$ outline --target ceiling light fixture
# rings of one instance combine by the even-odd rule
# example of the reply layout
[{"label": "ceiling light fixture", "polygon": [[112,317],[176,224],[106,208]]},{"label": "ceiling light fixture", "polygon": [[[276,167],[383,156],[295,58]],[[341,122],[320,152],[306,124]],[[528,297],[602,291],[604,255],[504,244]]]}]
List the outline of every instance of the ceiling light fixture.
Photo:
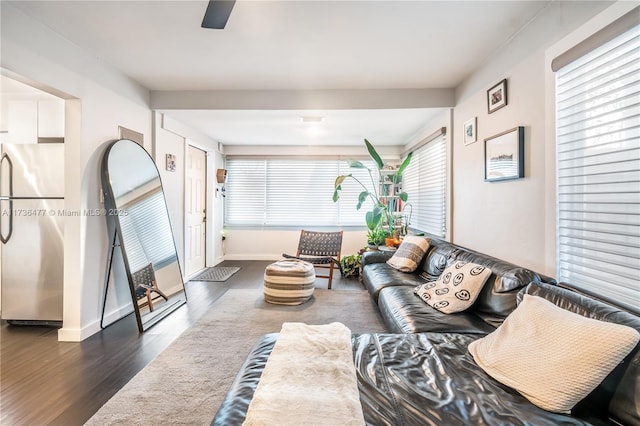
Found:
[{"label": "ceiling light fixture", "polygon": [[302,123],[320,123],[324,122],[324,117],[322,116],[303,116],[301,117],[300,118]]}]

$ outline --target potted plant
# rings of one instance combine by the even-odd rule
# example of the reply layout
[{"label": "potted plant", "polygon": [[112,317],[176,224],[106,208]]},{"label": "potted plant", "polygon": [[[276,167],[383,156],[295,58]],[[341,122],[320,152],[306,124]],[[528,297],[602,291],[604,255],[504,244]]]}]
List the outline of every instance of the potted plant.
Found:
[{"label": "potted plant", "polygon": [[385,244],[385,239],[389,236],[389,232],[380,225],[377,225],[374,229],[370,229],[367,234],[367,242],[370,249],[377,250],[378,247]]},{"label": "potted plant", "polygon": [[340,260],[340,268],[342,276],[347,277],[357,276],[361,274],[360,273],[362,256],[360,253],[342,257]]},{"label": "potted plant", "polygon": [[[370,177],[373,190],[369,191],[363,183],[351,174],[338,176],[335,181],[333,200],[336,203],[340,197],[341,185],[348,178],[354,179],[364,190],[359,194],[356,208],[360,209],[367,200],[371,200],[373,204],[372,210],[366,213],[366,224],[370,231],[374,230],[383,223],[391,231],[395,228],[396,222],[396,217],[393,211],[390,211],[388,204],[384,202],[378,193],[378,184],[383,181],[383,170],[385,170],[385,165],[381,158],[371,143],[366,138],[364,141],[370,156],[377,165],[378,182],[374,181],[373,172],[361,162],[356,160],[347,160],[350,167],[357,168],[366,169]],[[409,164],[412,156],[412,151],[405,158],[397,169],[392,173],[385,173],[385,176],[394,183],[399,183],[403,172]],[[406,192],[401,192],[398,196],[403,202],[407,202],[408,196]]]}]

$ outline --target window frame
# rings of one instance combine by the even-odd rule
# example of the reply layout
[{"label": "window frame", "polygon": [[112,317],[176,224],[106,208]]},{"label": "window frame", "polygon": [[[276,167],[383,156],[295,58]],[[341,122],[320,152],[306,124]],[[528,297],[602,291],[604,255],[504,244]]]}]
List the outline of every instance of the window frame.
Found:
[{"label": "window frame", "polygon": [[[333,202],[332,198],[335,180],[340,174],[356,174],[368,188],[371,184],[366,170],[350,168],[344,158],[308,158],[277,156],[246,157],[240,156],[229,156],[226,160],[226,168],[228,172],[225,191],[226,197],[224,205],[224,227],[248,229],[255,228],[263,229],[300,228],[300,226],[312,227],[316,229],[366,229],[365,212],[372,207],[370,201],[366,202],[360,210],[356,210],[357,197],[362,188],[352,179],[346,179],[342,186],[340,201]],[[317,215],[317,205],[301,215],[294,215],[294,221],[287,221],[274,212],[283,208],[274,205],[275,199],[286,202],[281,193],[274,197],[269,197],[269,193],[278,179],[292,179],[284,173],[287,164],[303,164],[320,165],[334,169],[323,174],[324,186],[320,193],[324,195],[314,197],[323,201],[322,207],[331,211],[332,220],[324,220],[327,216],[316,216],[316,220],[309,221],[309,217]],[[257,184],[253,187],[255,191],[254,196],[261,196],[263,217],[259,220],[255,210],[253,219],[233,219],[240,208],[233,204],[233,193],[241,190],[234,188],[242,162],[246,164],[263,164],[264,185]],[[377,177],[374,160],[356,157],[372,170],[374,181]],[[246,208],[251,208],[251,200],[239,201]],[[312,184],[306,188],[306,193],[317,192]],[[300,191],[305,189],[298,187],[299,205],[306,204],[305,200],[300,201]],[[275,191],[287,192],[291,189],[279,186]],[[245,171],[251,170],[251,166],[244,166]],[[293,178],[292,182],[300,183]]]},{"label": "window frame", "polygon": [[[629,284],[628,280],[617,281],[613,278],[587,278],[583,280],[579,278],[580,273],[574,269],[572,276],[571,268],[575,265],[570,261],[562,258],[575,255],[572,253],[566,254],[567,238],[566,231],[562,230],[566,227],[567,213],[561,205],[566,205],[567,195],[566,174],[562,170],[563,165],[567,151],[563,148],[559,148],[562,142],[567,142],[557,133],[558,123],[565,117],[557,110],[562,98],[562,91],[556,87],[557,74],[551,74],[553,83],[552,109],[553,113],[553,130],[554,150],[555,161],[553,161],[554,191],[554,234],[553,243],[555,248],[553,252],[555,255],[553,260],[555,269],[555,274],[559,280],[587,292],[596,294],[600,297],[635,312],[640,312],[640,298],[636,287],[634,293],[633,283]],[[608,40],[601,40],[601,43],[578,58],[564,65],[570,70],[604,49],[624,31],[616,34]],[[581,238],[597,238],[592,234],[603,227],[594,225],[589,227],[583,226],[577,231]],[[593,34],[604,34],[609,33],[603,29],[608,25],[613,25],[621,21],[626,16],[624,15],[615,21],[611,20],[598,28],[593,28]],[[597,256],[597,260],[591,260],[591,262],[600,262],[610,255]],[[610,265],[616,266],[617,258],[605,261]],[[578,264],[582,262],[578,259],[588,259],[585,255],[579,256],[575,254]],[[585,199],[590,196],[588,188],[583,190]],[[580,182],[586,182],[590,177],[586,176],[579,179]],[[593,41],[593,36],[585,36],[585,40]],[[547,61],[551,58],[553,52],[547,52]],[[574,47],[565,45],[565,49],[569,51]],[[591,183],[580,183],[581,186],[592,185]],[[629,214],[637,215],[639,213],[632,210]],[[584,204],[593,202],[578,200]],[[633,221],[630,226],[637,227]],[[552,65],[557,57],[550,61]],[[612,270],[612,274],[617,274],[616,270]],[[558,67],[558,71],[562,73],[562,69]],[[590,248],[600,248],[591,245]],[[633,245],[638,246],[637,240]],[[591,146],[587,144],[585,150]],[[591,233],[587,237],[586,233]],[[597,280],[597,284],[593,280]]]}]

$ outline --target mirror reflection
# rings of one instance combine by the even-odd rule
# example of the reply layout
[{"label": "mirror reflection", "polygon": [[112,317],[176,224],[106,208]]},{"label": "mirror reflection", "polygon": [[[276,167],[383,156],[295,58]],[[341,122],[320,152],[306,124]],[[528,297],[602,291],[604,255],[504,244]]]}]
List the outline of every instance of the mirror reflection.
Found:
[{"label": "mirror reflection", "polygon": [[103,159],[103,184],[105,188],[105,205],[108,214],[107,218],[114,221],[134,304],[134,309],[140,331],[144,331],[186,302],[183,281],[161,181],[157,168],[153,160],[144,148],[135,142],[124,139],[115,142],[108,146]]}]

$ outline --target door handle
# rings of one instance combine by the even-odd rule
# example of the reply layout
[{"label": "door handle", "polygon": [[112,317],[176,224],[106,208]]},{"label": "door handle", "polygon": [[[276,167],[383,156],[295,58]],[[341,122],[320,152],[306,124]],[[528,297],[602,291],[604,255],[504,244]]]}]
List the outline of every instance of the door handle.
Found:
[{"label": "door handle", "polygon": [[[9,201],[9,212],[8,216],[9,220],[9,227],[8,232],[6,236],[4,234],[4,230],[2,226],[2,217],[4,216],[3,212],[0,212],[0,240],[4,245],[8,242],[11,237],[13,230],[13,198],[12,200],[13,192],[13,165],[11,160],[8,154],[4,153],[0,159],[0,178],[1,180],[1,173],[5,162],[5,160],[8,166],[9,192],[8,196],[3,196],[2,199]],[[1,181],[0,186],[1,188]]]}]

